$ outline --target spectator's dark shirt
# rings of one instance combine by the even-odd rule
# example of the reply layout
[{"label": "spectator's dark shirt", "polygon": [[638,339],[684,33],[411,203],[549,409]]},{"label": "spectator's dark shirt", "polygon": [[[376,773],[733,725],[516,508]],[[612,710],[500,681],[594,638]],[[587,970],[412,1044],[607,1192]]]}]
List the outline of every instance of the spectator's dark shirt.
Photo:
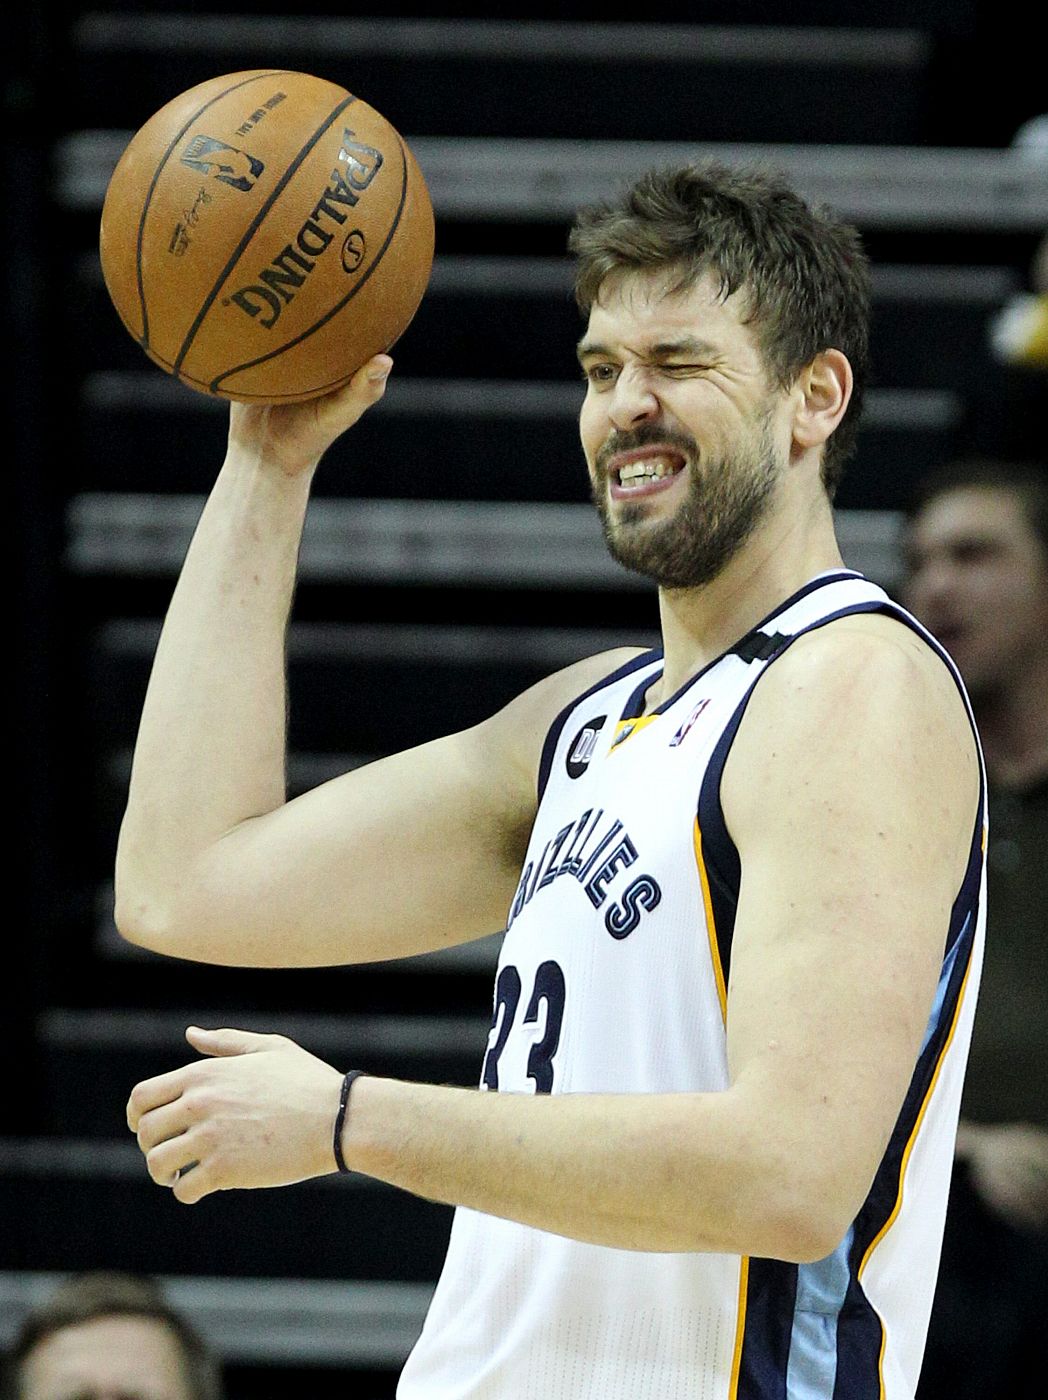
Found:
[{"label": "spectator's dark shirt", "polygon": [[988,921],[985,959],[962,1108],[963,1115],[978,1122],[1030,1122],[1048,1128],[1048,775],[1023,791],[989,789],[990,845],[988,855]]}]

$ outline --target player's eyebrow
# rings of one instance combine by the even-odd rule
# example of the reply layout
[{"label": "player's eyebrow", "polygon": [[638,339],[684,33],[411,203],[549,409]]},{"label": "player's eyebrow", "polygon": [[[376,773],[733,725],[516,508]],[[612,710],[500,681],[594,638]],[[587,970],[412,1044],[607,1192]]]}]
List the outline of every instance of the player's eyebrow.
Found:
[{"label": "player's eyebrow", "polygon": [[595,356],[606,356],[610,353],[607,347],[597,342],[588,341],[584,338],[577,343],[576,350],[577,357],[580,362]]},{"label": "player's eyebrow", "polygon": [[[711,344],[691,335],[685,335],[673,340],[660,342],[652,346],[646,353],[645,358],[656,362],[682,356],[693,357],[700,360],[705,360],[715,356],[717,352]],[[580,362],[593,357],[607,357],[613,353],[608,347],[600,343],[583,339],[577,345],[576,352]]]}]

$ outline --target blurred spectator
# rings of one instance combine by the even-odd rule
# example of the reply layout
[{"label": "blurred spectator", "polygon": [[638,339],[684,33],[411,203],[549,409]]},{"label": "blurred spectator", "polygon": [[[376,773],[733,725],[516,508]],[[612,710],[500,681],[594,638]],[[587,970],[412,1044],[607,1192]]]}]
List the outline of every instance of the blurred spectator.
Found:
[{"label": "blurred spectator", "polygon": [[950,465],[933,474],[919,491],[907,534],[907,604],[952,653],[968,687],[983,741],[989,780],[988,925],[985,963],[966,1083],[940,1277],[919,1400],[1013,1400],[1042,1395],[1048,1360],[1048,465],[975,460]]},{"label": "blurred spectator", "polygon": [[195,1331],[166,1301],[157,1286],[149,1280],[123,1274],[100,1272],[77,1276],[60,1285],[50,1299],[26,1318],[6,1362],[2,1400],[221,1400],[222,1388],[219,1365]]}]

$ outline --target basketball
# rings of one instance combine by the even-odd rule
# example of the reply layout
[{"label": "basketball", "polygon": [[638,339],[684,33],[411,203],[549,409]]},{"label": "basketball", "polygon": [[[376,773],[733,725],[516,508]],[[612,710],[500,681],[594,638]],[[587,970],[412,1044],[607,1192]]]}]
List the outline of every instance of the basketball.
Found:
[{"label": "basketball", "polygon": [[136,131],[109,181],[101,218],[100,257],[107,290],[123,324],[153,362],[195,390],[242,402],[289,402],[309,399],[341,387],[367,359],[391,347],[413,318],[431,275],[434,235],[432,208],[423,176],[406,142],[380,113],[335,83],[297,71],[258,70],[215,77],[175,97]]}]

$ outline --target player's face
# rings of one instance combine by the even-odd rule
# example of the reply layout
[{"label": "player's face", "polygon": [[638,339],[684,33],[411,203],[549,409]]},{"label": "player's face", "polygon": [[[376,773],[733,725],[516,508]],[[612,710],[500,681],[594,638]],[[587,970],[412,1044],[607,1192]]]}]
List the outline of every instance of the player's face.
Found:
[{"label": "player's face", "polygon": [[782,444],[782,412],[787,397],[770,383],[753,328],[747,322],[745,296],[722,299],[712,277],[704,278],[682,293],[666,294],[664,275],[631,274],[606,281],[578,350],[588,388],[579,423],[595,501],[611,553],[621,563],[668,588],[699,587],[717,575],[764,518],[773,501],[789,448]]},{"label": "player's face", "polygon": [[20,1394],[26,1400],[139,1400],[189,1400],[189,1388],[175,1341],[168,1327],[160,1321],[139,1317],[106,1317],[63,1328],[46,1338],[30,1354],[23,1365]]},{"label": "player's face", "polygon": [[908,567],[907,604],[952,654],[974,698],[1008,685],[1010,679],[1028,665],[1032,655],[1044,647],[1048,629],[1048,559],[1019,499],[1011,490],[992,487],[966,487],[949,490],[932,499],[915,518],[907,542]]}]

